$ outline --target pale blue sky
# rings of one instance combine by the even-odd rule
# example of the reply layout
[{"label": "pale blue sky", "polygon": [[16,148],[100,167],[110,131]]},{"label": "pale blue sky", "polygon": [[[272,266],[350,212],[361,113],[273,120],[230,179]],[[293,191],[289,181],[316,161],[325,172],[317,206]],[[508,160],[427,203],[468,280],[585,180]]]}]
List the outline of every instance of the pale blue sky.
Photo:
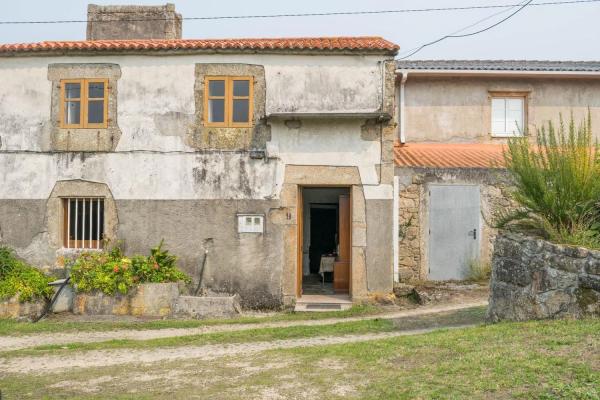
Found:
[{"label": "pale blue sky", "polygon": [[[600,59],[600,2],[595,3],[529,7],[505,23],[489,31],[470,38],[450,39],[424,50],[411,58],[416,59],[524,59],[589,60]],[[500,9],[379,15],[339,16],[243,20],[184,21],[183,38],[258,37],[362,35],[380,35],[400,45],[404,51],[458,30],[501,10]],[[350,0],[315,0],[289,1],[257,0],[215,1],[171,0],[184,17],[231,15],[322,12],[444,7],[516,3],[520,0],[385,0],[362,1]],[[87,2],[79,0],[4,0],[0,20],[31,20],[86,19]],[[85,38],[85,23],[48,25],[0,25],[0,42],[9,43],[49,40],[79,40]],[[162,4],[158,1],[131,0],[96,0],[95,4]],[[507,12],[465,31],[480,29],[506,16]],[[553,0],[533,0],[539,2]]]}]

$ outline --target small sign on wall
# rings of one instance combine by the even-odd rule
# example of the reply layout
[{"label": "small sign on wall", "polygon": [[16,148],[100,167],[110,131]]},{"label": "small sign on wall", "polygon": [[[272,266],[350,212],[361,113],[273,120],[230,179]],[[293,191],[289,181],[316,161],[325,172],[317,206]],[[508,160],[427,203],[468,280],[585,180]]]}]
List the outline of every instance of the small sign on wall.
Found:
[{"label": "small sign on wall", "polygon": [[264,215],[260,214],[238,214],[238,233],[264,233]]}]

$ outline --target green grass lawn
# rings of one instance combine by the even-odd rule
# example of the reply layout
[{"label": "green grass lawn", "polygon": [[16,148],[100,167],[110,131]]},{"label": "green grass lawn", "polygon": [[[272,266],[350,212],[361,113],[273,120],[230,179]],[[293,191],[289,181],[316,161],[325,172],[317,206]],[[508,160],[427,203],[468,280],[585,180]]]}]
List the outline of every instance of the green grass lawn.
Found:
[{"label": "green grass lawn", "polygon": [[36,323],[22,322],[6,319],[0,319],[0,336],[14,336],[40,333],[105,331],[125,329],[141,330],[175,328],[190,328],[226,324],[255,324],[269,322],[324,319],[331,318],[344,318],[381,313],[382,309],[374,305],[364,304],[366,305],[356,305],[347,310],[326,312],[283,312],[267,316],[250,316],[225,319],[185,320],[162,320],[81,322],[54,320],[43,320]]},{"label": "green grass lawn", "polygon": [[11,357],[27,355],[62,354],[66,357],[72,352],[77,351],[108,349],[147,349],[161,347],[190,346],[197,346],[211,344],[223,344],[261,342],[277,340],[294,339],[321,336],[329,336],[385,332],[394,330],[394,323],[390,320],[370,319],[370,320],[346,322],[320,326],[294,326],[283,328],[264,328],[239,331],[211,333],[197,335],[161,338],[145,340],[116,339],[102,342],[82,343],[76,343],[40,346],[28,349],[0,352],[0,357]]},{"label": "green grass lawn", "polygon": [[31,348],[19,350],[0,352],[0,357],[12,357],[28,355],[55,354],[62,354],[66,356],[74,351],[129,348],[134,349],[147,349],[161,347],[170,347],[190,345],[245,343],[304,338],[320,336],[339,336],[344,335],[386,332],[396,330],[415,330],[436,328],[442,326],[456,326],[483,323],[486,307],[473,307],[458,310],[420,316],[406,317],[394,319],[370,319],[357,321],[339,322],[334,324],[280,327],[276,328],[260,328],[238,331],[207,333],[195,335],[158,338],[145,340],[115,339],[97,342],[85,343],[78,342],[50,345],[42,345]]},{"label": "green grass lawn", "polygon": [[464,398],[583,399],[600,399],[600,320],[554,321],[519,323],[509,323],[454,330],[434,332],[429,334],[371,342],[328,347],[323,349],[287,350],[280,353],[291,355],[306,365],[323,358],[339,359],[357,367],[353,370],[358,375],[371,376],[359,391],[361,399]]},{"label": "green grass lawn", "polygon": [[[540,321],[522,323],[506,323],[437,331],[425,334],[357,343],[266,351],[255,354],[241,354],[208,361],[184,360],[161,363],[78,369],[47,374],[8,374],[0,377],[0,386],[6,398],[139,399],[180,399],[199,398],[222,399],[301,399],[308,398],[341,399],[503,399],[511,398],[532,399],[600,399],[600,319]],[[286,337],[295,331],[281,327],[287,333],[261,332],[273,339]]]}]

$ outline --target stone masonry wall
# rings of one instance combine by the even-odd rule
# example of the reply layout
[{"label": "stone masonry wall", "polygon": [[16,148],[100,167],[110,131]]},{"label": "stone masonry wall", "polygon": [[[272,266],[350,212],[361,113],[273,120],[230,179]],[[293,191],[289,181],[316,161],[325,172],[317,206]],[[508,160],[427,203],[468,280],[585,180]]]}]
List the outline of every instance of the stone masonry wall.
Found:
[{"label": "stone masonry wall", "polygon": [[496,239],[492,268],[491,290],[487,317],[489,321],[542,319],[568,317],[578,318],[588,315],[600,316],[600,252],[578,247],[559,245],[542,240],[513,233],[503,232]]},{"label": "stone masonry wall", "polygon": [[422,186],[412,182],[399,191],[399,251],[398,270],[400,277],[400,281],[405,281],[416,280],[420,278],[421,250],[421,241],[419,229],[421,196]]}]

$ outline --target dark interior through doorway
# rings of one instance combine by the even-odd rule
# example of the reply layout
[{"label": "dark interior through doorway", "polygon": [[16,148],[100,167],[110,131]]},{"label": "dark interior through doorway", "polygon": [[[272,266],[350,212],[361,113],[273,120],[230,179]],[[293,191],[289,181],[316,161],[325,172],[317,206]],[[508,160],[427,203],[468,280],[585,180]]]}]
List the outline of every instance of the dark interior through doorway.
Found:
[{"label": "dark interior through doorway", "polygon": [[338,255],[340,238],[339,231],[340,224],[339,205],[339,195],[348,195],[349,191],[347,188],[331,188],[312,187],[303,189],[303,238],[302,295],[330,295],[335,294],[333,284],[334,274],[331,268]]}]

